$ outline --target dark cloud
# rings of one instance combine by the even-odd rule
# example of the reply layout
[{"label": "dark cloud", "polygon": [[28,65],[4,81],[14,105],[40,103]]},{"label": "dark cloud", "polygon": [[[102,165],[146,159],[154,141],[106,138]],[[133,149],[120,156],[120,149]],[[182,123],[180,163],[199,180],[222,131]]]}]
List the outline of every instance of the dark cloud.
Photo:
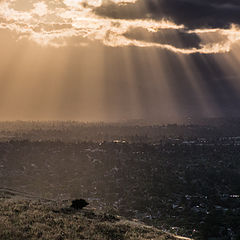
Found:
[{"label": "dark cloud", "polygon": [[132,29],[128,29],[130,30],[123,35],[126,37],[132,39],[150,42],[154,42],[162,44],[166,44],[171,45],[177,48],[185,48],[183,49],[190,48],[199,48],[199,46],[201,42],[200,38],[195,34],[193,33],[189,33],[182,31],[184,30],[170,29],[161,29],[156,32],[150,32],[143,28],[134,28]]},{"label": "dark cloud", "polygon": [[103,5],[94,9],[95,13],[99,15],[113,18],[130,19],[148,18],[159,19],[165,18],[173,21],[178,24],[183,24],[189,28],[217,28],[215,27],[224,28],[229,27],[229,25],[233,23],[238,24],[240,23],[240,19],[239,15],[240,11],[240,2],[235,0],[229,0],[226,4],[226,1],[220,0],[151,0],[139,0],[135,3],[131,3],[122,5],[116,4],[110,1],[103,2]]}]

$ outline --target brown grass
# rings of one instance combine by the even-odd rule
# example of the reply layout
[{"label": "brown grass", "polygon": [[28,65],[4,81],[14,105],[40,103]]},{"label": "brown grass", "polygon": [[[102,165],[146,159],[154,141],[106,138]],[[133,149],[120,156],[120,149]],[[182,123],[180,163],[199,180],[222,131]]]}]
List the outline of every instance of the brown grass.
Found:
[{"label": "brown grass", "polygon": [[72,240],[76,239],[97,240],[137,240],[150,239],[155,240],[176,239],[173,237],[156,229],[134,221],[128,221],[123,218],[102,212],[98,212],[89,208],[79,211],[72,210],[61,203],[46,202],[38,200],[14,199],[8,199],[0,198],[0,240],[25,240],[29,239],[56,240]]}]

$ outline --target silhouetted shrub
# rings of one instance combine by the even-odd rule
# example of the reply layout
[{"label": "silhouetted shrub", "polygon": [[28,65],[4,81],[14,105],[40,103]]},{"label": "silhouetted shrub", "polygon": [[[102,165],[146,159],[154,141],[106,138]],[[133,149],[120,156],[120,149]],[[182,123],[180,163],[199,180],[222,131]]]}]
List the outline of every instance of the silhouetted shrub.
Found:
[{"label": "silhouetted shrub", "polygon": [[73,200],[72,203],[71,207],[75,209],[79,210],[87,206],[88,205],[90,204],[83,199],[75,199],[77,200]]}]

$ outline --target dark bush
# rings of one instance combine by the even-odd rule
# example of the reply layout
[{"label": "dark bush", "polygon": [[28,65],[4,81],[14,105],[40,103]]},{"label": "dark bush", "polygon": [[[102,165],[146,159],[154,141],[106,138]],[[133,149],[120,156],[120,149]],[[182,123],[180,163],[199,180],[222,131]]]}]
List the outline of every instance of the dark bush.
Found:
[{"label": "dark bush", "polygon": [[83,199],[75,199],[77,200],[73,200],[72,203],[71,207],[75,209],[79,210],[87,206],[88,205],[90,204]]}]

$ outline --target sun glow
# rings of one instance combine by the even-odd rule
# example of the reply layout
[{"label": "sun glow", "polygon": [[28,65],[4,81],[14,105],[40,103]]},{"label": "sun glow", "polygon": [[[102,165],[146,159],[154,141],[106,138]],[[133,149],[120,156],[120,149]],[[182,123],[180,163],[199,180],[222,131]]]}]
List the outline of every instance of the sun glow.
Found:
[{"label": "sun glow", "polygon": [[[64,2],[67,6],[74,7],[79,7],[80,4],[85,3],[92,6],[101,6],[101,5],[103,2],[103,0],[64,0]],[[119,4],[132,3],[134,3],[138,0],[112,0],[112,2]]]}]

